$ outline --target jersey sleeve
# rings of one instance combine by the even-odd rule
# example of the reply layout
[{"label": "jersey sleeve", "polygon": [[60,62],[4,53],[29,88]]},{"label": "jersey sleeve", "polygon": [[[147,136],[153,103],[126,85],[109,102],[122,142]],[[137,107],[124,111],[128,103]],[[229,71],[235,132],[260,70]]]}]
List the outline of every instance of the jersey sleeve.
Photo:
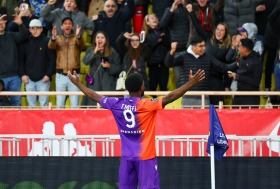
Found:
[{"label": "jersey sleeve", "polygon": [[102,108],[111,110],[111,109],[118,99],[116,98],[111,97],[111,98],[104,96],[100,99],[100,104]]}]

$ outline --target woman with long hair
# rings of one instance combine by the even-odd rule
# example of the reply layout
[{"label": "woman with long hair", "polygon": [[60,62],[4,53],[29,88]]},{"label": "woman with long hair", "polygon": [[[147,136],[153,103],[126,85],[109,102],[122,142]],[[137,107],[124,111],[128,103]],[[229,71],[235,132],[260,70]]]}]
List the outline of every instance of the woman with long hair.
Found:
[{"label": "woman with long hair", "polygon": [[[229,50],[231,46],[231,39],[228,27],[225,23],[219,23],[214,31],[214,32],[211,37],[208,32],[201,26],[200,22],[196,16],[192,9],[192,5],[188,3],[187,7],[186,7],[189,13],[190,17],[197,32],[199,36],[200,36],[204,39],[206,44],[206,48],[205,53],[211,54],[214,57],[221,62],[226,63],[227,63],[226,57]],[[212,91],[229,91],[230,83],[231,83],[229,79],[227,74],[224,74],[213,69],[210,71],[209,84],[209,90]],[[210,103],[214,105],[218,105],[220,101],[224,101],[224,97],[222,96],[210,96]]]},{"label": "woman with long hair", "polygon": [[[87,80],[87,87],[96,91],[116,91],[116,82],[121,71],[121,63],[119,55],[114,49],[110,46],[108,36],[104,32],[100,31],[95,34],[92,47],[89,47],[86,52],[86,54],[83,59],[83,63],[86,65],[90,65],[90,72],[88,77],[92,78],[89,80]],[[96,105],[96,103],[85,96],[83,96],[82,105]],[[92,81],[93,77],[93,83]]]},{"label": "woman with long hair", "polygon": [[169,68],[165,66],[164,62],[165,60],[166,55],[170,47],[170,41],[169,36],[165,30],[159,26],[159,21],[157,17],[154,13],[146,15],[146,16],[143,23],[143,31],[145,31],[145,35],[146,35],[145,39],[150,46],[152,50],[152,54],[151,58],[147,61],[147,65],[149,68],[149,78],[150,90],[152,91],[156,91],[158,84],[159,86],[161,91],[167,91],[167,87],[169,76]]},{"label": "woman with long hair", "polygon": [[151,49],[148,44],[144,43],[140,43],[140,35],[136,33],[129,34],[127,31],[126,33],[122,33],[118,38],[117,40],[117,44],[118,50],[121,55],[123,59],[122,67],[122,71],[124,71],[129,75],[136,72],[142,75],[143,79],[144,79],[145,89],[146,91],[149,90],[149,83],[146,70],[146,66],[145,62],[148,61],[151,55]]}]

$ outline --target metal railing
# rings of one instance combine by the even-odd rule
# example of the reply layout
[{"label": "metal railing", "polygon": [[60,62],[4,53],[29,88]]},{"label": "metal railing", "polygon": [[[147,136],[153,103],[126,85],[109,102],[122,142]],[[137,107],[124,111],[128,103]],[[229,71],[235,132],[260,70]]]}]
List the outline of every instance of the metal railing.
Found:
[{"label": "metal railing", "polygon": [[[116,151],[120,152],[120,149],[115,149],[114,142],[120,142],[120,135],[87,135],[67,136],[59,135],[48,137],[41,135],[0,135],[0,156],[4,156],[2,142],[8,142],[8,155],[6,152],[6,156],[19,156],[20,152],[20,143],[27,141],[27,148],[22,150],[27,150],[27,156],[74,156],[70,149],[76,148],[75,156],[96,156],[98,151],[97,147],[98,142],[102,146],[99,150],[100,154],[98,156],[105,157],[109,156],[114,157]],[[206,152],[206,148],[208,140],[208,135],[178,135],[174,136],[155,136],[155,144],[157,156],[179,156],[183,157],[204,156],[209,156]],[[245,156],[254,157],[261,157],[263,156],[272,157],[272,150],[280,156],[280,136],[245,136],[227,135],[228,142],[230,149],[226,152],[224,156],[229,156],[233,157],[237,156],[241,157]],[[263,147],[265,141],[268,149],[265,155]],[[80,142],[85,142],[84,146],[80,146]],[[36,139],[41,139],[36,145]],[[11,142],[13,142],[13,145],[11,148]],[[16,141],[18,145],[14,145]],[[12,139],[6,139],[8,138],[14,138]],[[12,148],[13,147],[13,154],[12,152]]]},{"label": "metal railing", "polygon": [[[183,95],[188,96],[201,96],[202,99],[201,106],[179,106],[182,108],[188,107],[192,109],[197,108],[204,109],[209,107],[205,104],[205,97],[208,96],[260,96],[265,95],[274,96],[279,95],[280,97],[280,92],[272,91],[241,91],[236,92],[228,91],[190,91],[186,93]],[[15,96],[38,95],[47,95],[49,96],[54,95],[52,96],[61,95],[84,95],[84,93],[80,92],[0,92],[0,96]],[[121,91],[96,91],[98,94],[106,96],[122,96],[130,94],[127,92]],[[65,107],[59,107],[53,106],[51,102],[48,107],[35,107],[33,108],[21,106],[22,107],[4,107],[0,108],[1,109],[27,109],[25,108],[34,109],[48,109],[50,110],[55,108],[57,109],[61,109]],[[170,91],[147,91],[146,90],[145,95],[156,96],[164,96],[170,93]],[[99,109],[101,108],[99,104],[96,106],[90,106],[66,107],[68,108],[83,109],[85,108],[90,109],[94,108],[95,109]],[[226,105],[220,104],[219,109],[226,108],[241,108],[244,106],[240,105],[233,106],[231,105]],[[256,108],[262,108],[265,106],[263,105],[243,105],[250,108],[258,107]],[[280,108],[280,105],[275,105],[275,107]],[[173,108],[175,108],[174,105]]]}]

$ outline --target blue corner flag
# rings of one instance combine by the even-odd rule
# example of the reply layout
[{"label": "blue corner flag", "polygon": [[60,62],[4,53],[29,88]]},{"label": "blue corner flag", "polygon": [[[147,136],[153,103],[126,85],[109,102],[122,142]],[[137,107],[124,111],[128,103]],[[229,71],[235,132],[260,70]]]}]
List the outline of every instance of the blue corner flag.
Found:
[{"label": "blue corner flag", "polygon": [[214,156],[216,160],[220,161],[222,158],[224,154],[228,149],[229,148],[228,143],[226,136],[224,132],[218,116],[214,106],[210,104],[209,108],[210,114],[210,128],[208,141],[207,148],[206,152],[211,155],[210,150],[210,146],[214,145]]}]

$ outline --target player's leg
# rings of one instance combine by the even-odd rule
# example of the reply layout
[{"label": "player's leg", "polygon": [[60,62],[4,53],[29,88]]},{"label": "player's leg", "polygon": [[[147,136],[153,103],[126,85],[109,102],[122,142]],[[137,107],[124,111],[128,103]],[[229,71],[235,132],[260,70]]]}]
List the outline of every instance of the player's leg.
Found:
[{"label": "player's leg", "polygon": [[137,189],[138,180],[137,175],[137,173],[133,163],[133,161],[123,160],[122,158],[119,170],[119,189]]},{"label": "player's leg", "polygon": [[138,171],[139,189],[160,189],[159,172],[157,158],[155,158],[148,160],[144,160],[138,161],[138,166],[136,166]]}]

